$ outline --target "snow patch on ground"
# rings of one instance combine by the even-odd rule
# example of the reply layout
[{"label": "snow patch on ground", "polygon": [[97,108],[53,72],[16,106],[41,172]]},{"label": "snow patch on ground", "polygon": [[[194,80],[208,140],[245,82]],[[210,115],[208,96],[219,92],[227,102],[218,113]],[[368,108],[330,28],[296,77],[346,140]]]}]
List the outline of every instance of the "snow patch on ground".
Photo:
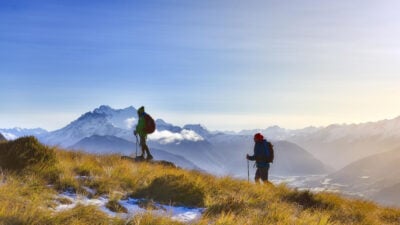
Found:
[{"label": "snow patch on ground", "polygon": [[96,199],[90,199],[84,196],[75,194],[76,193],[68,192],[64,192],[60,194],[59,193],[58,198],[64,199],[68,199],[71,203],[72,204],[59,204],[55,209],[56,212],[62,211],[74,208],[78,205],[83,205],[87,206],[88,205],[92,205],[101,207],[104,206],[105,208],[105,204],[108,202],[108,198],[103,196]]},{"label": "snow patch on ground", "polygon": [[[56,200],[58,204],[54,210],[58,212],[71,209],[79,205],[93,205],[98,207],[102,211],[112,217],[129,218],[138,214],[146,212],[146,209],[139,207],[140,199],[129,198],[124,200],[120,200],[119,204],[127,209],[128,213],[116,213],[109,210],[106,205],[109,200],[108,196],[103,196],[96,198],[90,199],[86,196],[78,195],[72,192],[64,192],[55,197],[58,199],[68,199],[70,202],[70,204],[66,203],[64,204]],[[151,211],[157,215],[166,216],[170,216],[174,220],[182,222],[190,222],[199,219],[205,210],[204,208],[200,208],[180,207],[165,205],[154,203],[159,209]],[[93,190],[88,190],[88,192],[92,193],[96,192]]]},{"label": "snow patch on ground", "polygon": [[[165,205],[160,204],[156,203],[156,207],[161,209],[157,210],[153,210],[154,213],[161,215],[167,216],[171,216],[172,219],[182,222],[189,222],[200,218],[205,209],[203,208],[197,208],[181,207]],[[118,201],[123,206],[128,210],[128,214],[135,215],[135,214],[144,212],[147,211],[139,206],[140,199],[128,198],[130,199]]]}]

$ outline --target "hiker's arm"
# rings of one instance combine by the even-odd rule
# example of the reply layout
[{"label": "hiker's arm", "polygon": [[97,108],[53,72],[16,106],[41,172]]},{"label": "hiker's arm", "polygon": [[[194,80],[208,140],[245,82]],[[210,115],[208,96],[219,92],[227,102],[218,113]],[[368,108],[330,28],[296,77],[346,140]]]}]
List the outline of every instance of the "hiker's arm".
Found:
[{"label": "hiker's arm", "polygon": [[247,154],[246,158],[249,160],[254,161],[256,160],[256,154],[257,150],[256,152],[257,148],[256,150],[257,145],[255,145],[254,148],[254,154],[251,156]]},{"label": "hiker's arm", "polygon": [[248,153],[246,157],[248,160],[255,161],[256,159],[257,158],[253,155],[254,156],[249,156]]}]

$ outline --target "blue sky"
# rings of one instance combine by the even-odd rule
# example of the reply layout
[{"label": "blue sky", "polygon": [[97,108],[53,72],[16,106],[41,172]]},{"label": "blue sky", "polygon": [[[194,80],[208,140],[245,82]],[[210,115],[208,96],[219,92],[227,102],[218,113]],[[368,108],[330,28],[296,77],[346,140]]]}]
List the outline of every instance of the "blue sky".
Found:
[{"label": "blue sky", "polygon": [[252,128],[261,128],[276,124],[288,128],[299,128],[310,125],[318,126],[345,122],[350,123],[392,118],[400,115],[400,14],[400,2],[395,0],[379,1],[372,0],[338,1],[312,0],[290,1],[277,0],[255,1],[166,1],[20,1],[0,1],[0,127],[42,127],[50,130],[60,128],[83,113],[104,104],[117,108],[145,105],[151,115],[176,124],[201,123],[210,129],[227,130],[238,130]]}]

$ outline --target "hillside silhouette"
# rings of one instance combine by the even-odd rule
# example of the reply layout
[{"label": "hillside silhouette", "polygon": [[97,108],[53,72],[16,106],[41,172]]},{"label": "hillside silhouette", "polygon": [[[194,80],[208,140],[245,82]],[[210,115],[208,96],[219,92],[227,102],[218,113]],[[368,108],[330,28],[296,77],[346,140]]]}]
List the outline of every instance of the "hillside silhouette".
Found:
[{"label": "hillside silhouette", "polygon": [[0,132],[0,141],[6,141],[6,139]]}]

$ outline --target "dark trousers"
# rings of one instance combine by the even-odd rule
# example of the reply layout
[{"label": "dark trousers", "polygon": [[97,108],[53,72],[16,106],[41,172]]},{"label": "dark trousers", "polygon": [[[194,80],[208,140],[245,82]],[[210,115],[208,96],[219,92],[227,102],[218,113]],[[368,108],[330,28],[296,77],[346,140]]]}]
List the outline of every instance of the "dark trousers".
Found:
[{"label": "dark trousers", "polygon": [[260,179],[265,183],[269,183],[268,178],[269,167],[260,167],[262,168],[257,168],[255,176],[255,181],[256,183],[260,183]]},{"label": "dark trousers", "polygon": [[145,136],[140,136],[140,144],[142,152],[142,156],[146,155],[144,154],[147,153],[147,156],[151,156],[149,149],[146,142],[147,137]]}]

